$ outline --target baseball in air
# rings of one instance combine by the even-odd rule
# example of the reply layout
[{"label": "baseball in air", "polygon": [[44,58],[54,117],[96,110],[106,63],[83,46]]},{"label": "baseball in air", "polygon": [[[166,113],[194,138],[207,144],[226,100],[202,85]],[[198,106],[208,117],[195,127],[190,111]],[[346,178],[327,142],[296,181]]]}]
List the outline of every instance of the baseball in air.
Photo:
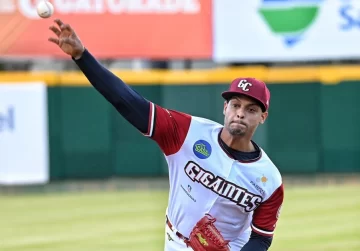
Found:
[{"label": "baseball in air", "polygon": [[37,11],[38,15],[42,18],[48,18],[52,16],[54,12],[54,8],[52,4],[49,2],[45,0],[41,1],[39,1],[37,5]]}]

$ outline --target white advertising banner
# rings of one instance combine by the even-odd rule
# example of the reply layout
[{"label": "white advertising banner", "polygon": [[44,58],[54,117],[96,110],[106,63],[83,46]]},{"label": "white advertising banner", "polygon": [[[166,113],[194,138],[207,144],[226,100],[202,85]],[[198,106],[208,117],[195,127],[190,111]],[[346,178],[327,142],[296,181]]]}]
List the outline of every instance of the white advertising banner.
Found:
[{"label": "white advertising banner", "polygon": [[360,0],[214,0],[214,18],[213,22],[214,28],[214,50],[213,55],[215,62],[284,61],[342,59],[360,58]]},{"label": "white advertising banner", "polygon": [[47,109],[47,89],[45,84],[41,83],[21,83],[17,84],[11,83],[0,83],[0,185],[7,185],[36,184],[46,183],[49,179],[48,160],[48,140]]}]

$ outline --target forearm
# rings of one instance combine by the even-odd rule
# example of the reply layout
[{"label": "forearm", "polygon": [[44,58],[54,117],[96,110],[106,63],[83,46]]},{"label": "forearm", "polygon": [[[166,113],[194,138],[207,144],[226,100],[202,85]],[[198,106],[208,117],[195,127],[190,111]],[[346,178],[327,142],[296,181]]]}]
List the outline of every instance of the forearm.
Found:
[{"label": "forearm", "polygon": [[77,65],[97,91],[105,97],[107,101],[111,103],[121,115],[142,132],[147,132],[149,113],[150,105],[148,101],[127,85],[119,78],[100,64],[86,49],[81,58],[77,60],[74,60]]},{"label": "forearm", "polygon": [[244,246],[241,250],[242,251],[267,251],[269,248],[272,242],[272,237],[266,237],[252,232],[251,236],[249,240]]}]

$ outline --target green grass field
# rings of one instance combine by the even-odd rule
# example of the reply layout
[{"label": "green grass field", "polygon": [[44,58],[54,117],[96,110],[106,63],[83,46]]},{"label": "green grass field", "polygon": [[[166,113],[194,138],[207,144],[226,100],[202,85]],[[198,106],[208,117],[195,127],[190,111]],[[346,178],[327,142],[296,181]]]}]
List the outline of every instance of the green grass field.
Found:
[{"label": "green grass field", "polygon": [[[163,250],[164,236],[164,214],[167,203],[167,191],[154,191],[114,192],[54,193],[49,194],[5,196],[0,196],[0,250],[13,251],[30,251],[34,250],[51,251],[104,251],[121,250],[142,251]],[[290,187],[286,189],[285,201],[271,250],[278,251],[360,251],[360,186],[320,187]]]}]

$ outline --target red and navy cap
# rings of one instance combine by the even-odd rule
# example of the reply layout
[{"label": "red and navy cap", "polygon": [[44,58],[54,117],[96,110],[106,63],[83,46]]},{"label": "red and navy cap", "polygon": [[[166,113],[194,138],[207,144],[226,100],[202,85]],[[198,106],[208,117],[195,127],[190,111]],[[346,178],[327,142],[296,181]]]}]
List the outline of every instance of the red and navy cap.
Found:
[{"label": "red and navy cap", "polygon": [[265,83],[263,81],[253,78],[237,78],[232,81],[230,85],[229,90],[222,93],[222,97],[225,99],[229,99],[233,96],[240,95],[245,95],[250,97],[258,101],[261,105],[263,109],[263,111],[267,111],[269,107],[270,97],[270,92],[267,87]]}]

